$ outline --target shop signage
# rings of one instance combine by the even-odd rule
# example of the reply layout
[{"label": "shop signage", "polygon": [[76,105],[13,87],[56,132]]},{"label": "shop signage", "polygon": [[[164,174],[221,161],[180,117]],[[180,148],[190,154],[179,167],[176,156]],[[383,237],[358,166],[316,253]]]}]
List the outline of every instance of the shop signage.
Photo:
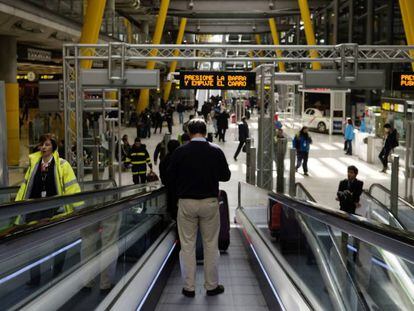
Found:
[{"label": "shop signage", "polygon": [[405,111],[405,101],[400,99],[388,98],[383,98],[381,101],[381,109],[384,111],[396,112],[400,113],[404,113]]},{"label": "shop signage", "polygon": [[393,72],[393,90],[396,91],[403,91],[405,92],[410,91],[414,91],[414,72]]},{"label": "shop signage", "polygon": [[49,51],[31,48],[27,48],[27,58],[28,60],[39,61],[51,61],[52,59],[52,53]]},{"label": "shop signage", "polygon": [[180,89],[211,89],[234,90],[255,90],[256,86],[255,79],[257,75],[253,72],[229,72],[207,71],[180,71]]}]

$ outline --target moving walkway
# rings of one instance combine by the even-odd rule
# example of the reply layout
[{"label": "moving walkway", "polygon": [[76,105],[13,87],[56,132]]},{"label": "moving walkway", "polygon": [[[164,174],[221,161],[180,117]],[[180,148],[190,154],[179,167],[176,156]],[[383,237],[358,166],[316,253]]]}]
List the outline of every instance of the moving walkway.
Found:
[{"label": "moving walkway", "polygon": [[[76,212],[65,218],[16,227],[0,233],[0,300],[2,308],[13,310],[64,310],[68,309],[85,310],[174,310],[219,308],[227,310],[277,309],[288,310],[368,310],[373,309],[392,310],[397,309],[412,310],[414,306],[413,264],[414,260],[414,235],[375,221],[326,208],[313,203],[309,194],[298,184],[297,198],[269,192],[240,182],[238,207],[236,212],[237,224],[231,231],[231,246],[227,254],[221,256],[220,271],[226,290],[225,294],[215,297],[207,297],[199,284],[195,300],[182,296],[177,257],[178,244],[175,233],[175,223],[167,216],[166,191],[158,185],[138,186],[134,185],[111,189],[89,191],[69,196],[3,205],[0,209],[0,220],[69,204],[76,206]],[[276,203],[282,205],[283,220],[278,238],[273,237],[268,230],[268,207]],[[41,281],[35,287],[30,282],[37,269]],[[105,289],[109,279],[112,286]]]}]

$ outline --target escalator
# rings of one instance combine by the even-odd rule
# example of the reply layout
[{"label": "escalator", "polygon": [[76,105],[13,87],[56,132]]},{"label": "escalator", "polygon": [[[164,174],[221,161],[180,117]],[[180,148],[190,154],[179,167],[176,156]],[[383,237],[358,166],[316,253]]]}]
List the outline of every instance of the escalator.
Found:
[{"label": "escalator", "polygon": [[[414,294],[411,270],[414,260],[414,236],[386,225],[319,206],[298,185],[297,198],[272,193],[240,182],[238,207],[236,212],[237,226],[231,230],[231,246],[227,254],[222,254],[220,261],[220,274],[226,289],[225,294],[215,297],[204,297],[201,282],[195,299],[188,299],[181,295],[175,224],[167,215],[165,189],[157,185],[120,187],[112,189],[91,191],[59,198],[48,198],[29,203],[25,202],[0,206],[0,220],[32,212],[73,204],[76,212],[64,218],[21,226],[0,233],[0,303],[2,309],[18,310],[139,310],[175,310],[215,308],[248,310],[255,308],[259,310],[412,310]],[[287,227],[282,224],[279,236],[275,238],[269,232],[267,222],[269,204],[281,203]],[[30,284],[36,276],[41,280],[37,285]],[[253,299],[259,304],[253,307]],[[245,252],[252,258],[246,259]]]}]

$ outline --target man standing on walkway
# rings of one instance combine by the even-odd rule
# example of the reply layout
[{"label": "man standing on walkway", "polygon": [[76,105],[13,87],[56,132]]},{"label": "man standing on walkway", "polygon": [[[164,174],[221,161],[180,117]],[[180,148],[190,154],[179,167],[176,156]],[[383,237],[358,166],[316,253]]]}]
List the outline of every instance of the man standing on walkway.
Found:
[{"label": "man standing on walkway", "polygon": [[184,283],[182,294],[188,297],[195,297],[196,260],[195,249],[198,227],[200,227],[204,251],[204,275],[205,281],[204,286],[207,291],[207,295],[212,296],[224,293],[224,287],[218,283],[218,237],[220,226],[220,221],[218,197],[219,193],[219,181],[229,181],[231,174],[224,154],[219,147],[206,141],[206,123],[200,119],[192,119],[188,125],[188,129],[191,141],[175,150],[168,169],[168,187],[178,195],[178,214],[177,219],[178,231],[181,245],[180,262]]},{"label": "man standing on walkway", "polygon": [[[360,206],[360,197],[363,191],[363,182],[357,179],[358,169],[352,165],[348,167],[347,172],[348,178],[341,181],[339,184],[337,195],[337,199],[340,204],[340,210],[351,214],[355,214],[356,209]],[[342,235],[341,251],[344,256],[347,256],[348,234],[343,232]],[[354,237],[354,247],[359,251],[359,241]],[[353,257],[354,261],[357,261],[358,252],[354,252]]]},{"label": "man standing on walkway", "polygon": [[249,129],[246,118],[244,115],[242,118],[242,124],[241,122],[238,126],[239,144],[237,148],[236,152],[234,155],[234,160],[237,161],[237,157],[244,146],[245,149],[245,144],[248,137],[249,139]]}]

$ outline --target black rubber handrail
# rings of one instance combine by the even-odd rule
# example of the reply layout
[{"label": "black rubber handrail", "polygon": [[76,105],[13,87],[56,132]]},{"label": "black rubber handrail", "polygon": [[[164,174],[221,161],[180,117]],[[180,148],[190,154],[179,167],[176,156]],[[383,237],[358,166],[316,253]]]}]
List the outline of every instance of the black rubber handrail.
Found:
[{"label": "black rubber handrail", "polygon": [[149,186],[159,187],[160,183],[153,183],[155,184],[137,185],[129,185],[116,188],[97,190],[82,192],[70,195],[50,197],[41,199],[12,202],[0,205],[0,219],[3,219],[17,216],[39,211],[47,210],[69,204],[77,203],[88,199],[119,194],[126,191],[135,190],[140,188],[144,189]]},{"label": "black rubber handrail", "polygon": [[[381,184],[375,183],[371,185],[368,191],[372,197],[372,192],[373,188],[379,188],[385,192],[389,195],[391,195],[391,191],[387,188]],[[405,205],[413,209],[413,213],[414,211],[414,205],[413,205],[399,196],[398,197],[398,201],[402,202]]]},{"label": "black rubber handrail", "polygon": [[[99,213],[104,214],[107,216],[114,213],[116,208],[120,210],[133,206],[165,193],[165,187],[161,187],[154,190],[139,192],[126,197],[108,202],[104,202],[89,206],[81,210],[72,213],[58,219],[52,220],[41,224],[37,223],[30,225],[27,224],[15,226],[6,234],[3,233],[3,236],[0,236],[0,245],[6,241],[20,237],[29,235],[35,232],[39,233],[45,229],[61,224],[66,224],[74,222],[72,221],[84,222],[88,223],[88,218],[92,218],[96,221],[100,221],[94,216]],[[129,189],[125,190],[125,188],[131,188],[129,185],[124,187],[118,188],[119,192],[125,191],[129,191]],[[94,191],[98,193],[103,191]],[[108,210],[112,211],[108,214]]]}]

